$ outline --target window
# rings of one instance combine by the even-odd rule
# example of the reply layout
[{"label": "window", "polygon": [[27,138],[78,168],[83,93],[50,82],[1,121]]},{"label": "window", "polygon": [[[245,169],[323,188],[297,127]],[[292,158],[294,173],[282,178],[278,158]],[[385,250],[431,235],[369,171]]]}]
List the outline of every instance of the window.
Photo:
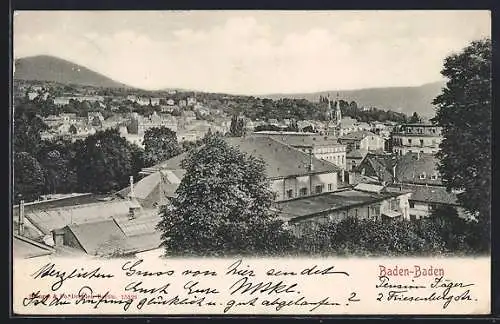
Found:
[{"label": "window", "polygon": [[358,215],[358,210],[356,207],[355,212],[355,216],[357,219]]},{"label": "window", "polygon": [[416,221],[416,215],[412,214],[410,214],[410,220],[412,221]]},{"label": "window", "polygon": [[307,188],[303,187],[305,188],[301,188],[299,192],[299,195],[302,196],[308,195],[307,194]]},{"label": "window", "polygon": [[412,140],[410,139],[408,139],[408,144],[412,145],[410,144],[412,144]]},{"label": "window", "polygon": [[315,188],[315,193],[317,194],[322,193],[324,185],[317,185]]},{"label": "window", "polygon": [[288,198],[293,198],[293,189],[290,189],[286,191],[287,197]]},{"label": "window", "polygon": [[328,184],[328,191],[332,191],[333,189],[333,184]]},{"label": "window", "polygon": [[420,139],[420,146],[423,146],[424,144],[424,140],[422,139]]},{"label": "window", "polygon": [[437,174],[433,174],[432,176],[431,174],[431,180],[437,180],[438,177]]},{"label": "window", "polygon": [[420,173],[419,179],[424,180],[422,179],[426,179],[426,174],[424,171],[421,175]]},{"label": "window", "polygon": [[411,208],[415,208],[415,203],[411,201],[409,203],[409,207]]}]

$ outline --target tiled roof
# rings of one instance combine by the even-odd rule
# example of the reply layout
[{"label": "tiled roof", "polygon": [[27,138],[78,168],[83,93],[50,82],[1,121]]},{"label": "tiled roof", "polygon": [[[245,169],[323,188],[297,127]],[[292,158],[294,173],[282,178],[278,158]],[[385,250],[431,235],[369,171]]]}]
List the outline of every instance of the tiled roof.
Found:
[{"label": "tiled roof", "polygon": [[126,249],[127,247],[124,242],[126,237],[114,220],[104,220],[104,221],[89,223],[74,225],[67,225],[87,254],[96,255],[96,254],[112,252],[118,249]]},{"label": "tiled roof", "polygon": [[[285,177],[292,175],[300,175],[308,173],[309,155],[283,143],[267,137],[247,137],[245,138],[226,138],[227,143],[234,147],[238,147],[240,151],[263,159],[266,163],[266,173],[269,178]],[[187,156],[187,152],[180,155],[168,160],[148,169],[152,171],[164,168],[177,171],[179,174],[180,162]],[[312,157],[314,173],[337,172],[341,169],[332,163]]]},{"label": "tiled roof", "polygon": [[144,234],[153,233],[156,231],[156,225],[160,222],[161,218],[157,209],[150,210],[146,210],[140,215],[134,219],[129,219],[128,216],[115,217],[114,220],[121,230],[128,236],[140,235]]},{"label": "tiled roof", "polygon": [[391,156],[387,155],[377,155],[369,153],[361,164],[357,167],[357,171],[361,171],[368,166],[370,168],[373,170],[374,174],[367,174],[371,176],[376,176],[382,181],[389,183],[393,182],[392,166],[395,161]]},{"label": "tiled roof", "polygon": [[[266,173],[268,178],[278,178],[290,176],[307,174],[310,160],[309,154],[300,151],[290,146],[267,137],[248,137],[246,138],[226,138],[229,145],[236,147],[243,152],[263,159],[266,164]],[[341,169],[332,163],[312,157],[313,171],[315,173],[337,172]]]},{"label": "tiled roof", "polygon": [[134,219],[128,219],[128,216],[115,217],[114,219],[90,223],[67,226],[75,236],[85,252],[92,255],[101,254],[109,254],[114,252],[129,253],[134,253],[156,248],[161,244],[161,233],[155,229],[161,218],[157,209],[153,210],[147,210]]},{"label": "tiled roof", "polygon": [[[438,159],[432,154],[412,153],[408,153],[398,159],[396,167],[396,178],[398,182],[408,183],[406,182],[436,185],[441,185],[443,180],[439,177],[435,180],[431,180],[431,176],[438,173],[437,167],[438,165]],[[425,179],[420,179],[420,177],[425,171]]]},{"label": "tiled roof", "polygon": [[366,137],[369,136],[379,136],[369,131],[355,131],[357,132],[352,132],[342,136],[340,139],[343,140],[361,140]]},{"label": "tiled roof", "polygon": [[459,205],[457,195],[453,193],[447,191],[444,186],[437,186],[415,185],[409,185],[405,184],[397,187],[393,186],[387,188],[392,192],[397,192],[401,190],[408,192],[413,192],[409,200],[423,202],[440,204]]}]

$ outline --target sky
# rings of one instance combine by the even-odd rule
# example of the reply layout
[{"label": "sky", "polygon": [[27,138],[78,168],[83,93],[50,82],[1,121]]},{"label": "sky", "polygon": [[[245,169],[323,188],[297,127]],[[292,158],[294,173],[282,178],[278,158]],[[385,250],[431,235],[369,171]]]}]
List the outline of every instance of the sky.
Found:
[{"label": "sky", "polygon": [[13,40],[14,58],[38,55],[51,55],[77,63],[125,84],[149,90],[176,88],[239,94],[291,93],[393,86],[414,86],[441,80],[440,71],[446,56],[458,52],[473,40],[491,36],[491,17],[489,11],[368,11],[18,11],[14,14]]}]

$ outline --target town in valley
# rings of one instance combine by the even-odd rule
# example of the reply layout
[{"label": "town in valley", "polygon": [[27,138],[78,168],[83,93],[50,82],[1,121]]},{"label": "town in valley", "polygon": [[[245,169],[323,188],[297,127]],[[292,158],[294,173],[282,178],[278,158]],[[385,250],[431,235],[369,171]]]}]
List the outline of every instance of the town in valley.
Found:
[{"label": "town in valley", "polygon": [[[106,257],[190,254],[223,255],[227,254],[330,255],[394,255],[479,254],[489,250],[483,241],[486,224],[482,210],[464,202],[470,192],[489,198],[489,183],[474,187],[450,185],[461,166],[448,166],[446,157],[454,142],[452,128],[465,124],[443,124],[446,116],[437,109],[447,105],[440,96],[444,88],[454,86],[453,81],[437,83],[437,89],[426,104],[436,106],[429,111],[400,109],[355,96],[352,91],[334,90],[321,92],[308,97],[243,95],[177,88],[147,90],[115,82],[78,64],[47,55],[16,58],[12,87],[13,121],[13,166],[12,225],[14,257],[43,259],[53,256],[97,256]],[[483,40],[466,45],[483,55],[491,44]],[[484,172],[490,157],[487,152],[476,161],[484,161],[471,172]],[[471,122],[490,127],[491,121],[478,114],[470,116]],[[490,143],[489,134],[483,127],[483,132],[461,129]],[[61,70],[56,73],[41,73],[48,68]],[[480,92],[485,106],[492,102]],[[468,166],[462,176],[469,177]]]}]

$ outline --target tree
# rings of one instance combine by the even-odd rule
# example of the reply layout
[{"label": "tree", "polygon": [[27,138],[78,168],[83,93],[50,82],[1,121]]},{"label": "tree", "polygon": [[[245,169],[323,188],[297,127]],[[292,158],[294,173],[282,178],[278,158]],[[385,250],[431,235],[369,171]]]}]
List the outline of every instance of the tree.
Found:
[{"label": "tree", "polygon": [[30,154],[26,152],[14,152],[14,200],[17,204],[21,198],[27,201],[32,201],[38,198],[42,193],[44,185],[44,172],[39,162]]},{"label": "tree", "polygon": [[443,127],[443,140],[440,145],[440,150],[437,155],[440,160],[439,170],[448,188],[453,189],[464,190],[458,196],[460,203],[469,211],[477,215],[481,223],[485,225],[485,235],[489,234],[491,194],[491,103],[491,39],[485,39],[474,41],[460,52],[446,58],[441,72],[448,80],[446,86],[433,102],[437,107],[436,115],[433,120]]},{"label": "tree", "polygon": [[42,140],[37,158],[44,170],[45,178],[45,182],[44,193],[66,193],[73,192],[77,187],[76,171],[73,164],[73,159],[75,154],[74,150],[74,146],[70,141],[62,140],[58,140],[56,141],[43,141]]},{"label": "tree", "polygon": [[263,161],[241,152],[237,149],[228,145],[221,136],[211,135],[204,139],[204,143],[201,147],[191,150],[182,165],[186,172],[176,192],[178,196],[172,200],[170,205],[164,206],[161,212],[162,219],[157,227],[163,232],[162,239],[167,254],[190,254],[215,255],[271,253],[280,249],[282,242],[286,242],[286,233],[276,215],[271,209],[274,198],[265,175],[265,165]]},{"label": "tree", "polygon": [[154,127],[145,131],[143,143],[145,148],[145,163],[147,167],[169,159],[181,153],[181,148],[178,142],[176,133],[167,127],[161,126],[163,127]]},{"label": "tree", "polygon": [[417,112],[414,112],[412,116],[410,117],[409,122],[410,123],[419,123],[421,122],[421,118],[418,114]]},{"label": "tree", "polygon": [[116,129],[108,129],[110,130],[100,131],[88,137],[80,144],[81,148],[77,151],[75,159],[79,190],[84,191],[101,193],[105,193],[123,188],[128,184],[130,175],[134,175],[134,169],[132,152],[129,144],[125,138],[121,137]]},{"label": "tree", "polygon": [[234,115],[231,120],[230,129],[230,136],[235,137],[239,137],[243,136],[244,130],[244,120],[240,118],[236,115]]},{"label": "tree", "polygon": [[13,148],[15,152],[26,152],[35,155],[38,150],[41,140],[41,132],[49,128],[38,115],[37,112],[37,107],[31,103],[26,103],[15,107],[14,114],[14,143]]}]

